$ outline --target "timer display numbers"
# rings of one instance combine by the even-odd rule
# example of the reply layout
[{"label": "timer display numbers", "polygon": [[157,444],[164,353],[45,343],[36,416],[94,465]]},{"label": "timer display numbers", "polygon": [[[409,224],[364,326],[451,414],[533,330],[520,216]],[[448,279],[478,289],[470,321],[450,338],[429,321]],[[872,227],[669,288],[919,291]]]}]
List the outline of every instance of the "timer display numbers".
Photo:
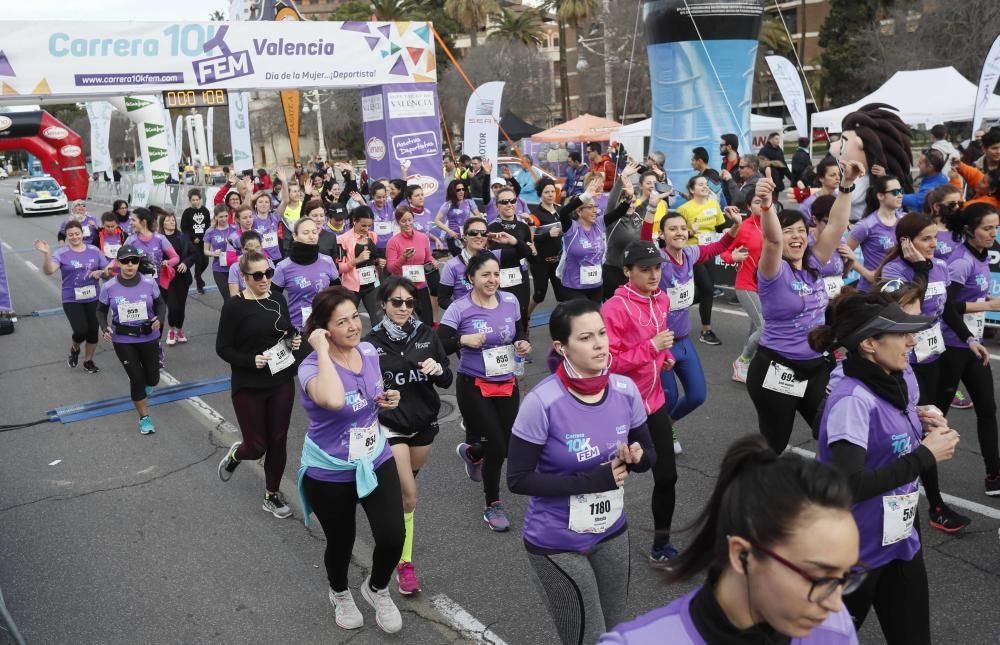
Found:
[{"label": "timer display numbers", "polygon": [[162,93],[163,103],[167,109],[176,109],[206,107],[223,106],[227,105],[228,101],[227,91],[223,89],[197,89],[193,90],[169,90]]}]

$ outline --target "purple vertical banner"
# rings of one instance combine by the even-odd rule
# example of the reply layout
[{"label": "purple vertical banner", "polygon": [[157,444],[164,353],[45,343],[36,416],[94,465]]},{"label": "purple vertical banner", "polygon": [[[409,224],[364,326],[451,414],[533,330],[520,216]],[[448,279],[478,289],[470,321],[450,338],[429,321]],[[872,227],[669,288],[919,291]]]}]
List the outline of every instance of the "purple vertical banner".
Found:
[{"label": "purple vertical banner", "polygon": [[385,177],[389,178],[404,177],[408,184],[421,185],[425,198],[425,213],[414,221],[417,229],[441,239],[445,233],[433,225],[434,217],[444,201],[445,188],[443,175],[440,121],[437,105],[437,87],[435,83],[406,83],[385,85],[362,90],[362,115],[364,127],[365,145],[369,176],[373,178]]},{"label": "purple vertical banner", "polygon": [[2,246],[0,246],[0,312],[12,312],[14,311],[10,297],[10,291],[6,273]]}]

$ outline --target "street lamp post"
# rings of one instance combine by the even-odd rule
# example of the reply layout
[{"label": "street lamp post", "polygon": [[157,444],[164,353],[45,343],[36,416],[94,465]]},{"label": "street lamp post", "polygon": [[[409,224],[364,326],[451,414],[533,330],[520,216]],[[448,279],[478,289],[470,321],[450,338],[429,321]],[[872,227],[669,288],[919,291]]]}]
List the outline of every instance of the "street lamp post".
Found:
[{"label": "street lamp post", "polygon": [[325,145],[322,116],[322,100],[319,95],[319,89],[303,92],[303,97],[307,100],[302,109],[303,113],[308,114],[311,110],[316,113],[317,127],[318,151],[321,157],[326,161],[327,155],[327,151]]}]

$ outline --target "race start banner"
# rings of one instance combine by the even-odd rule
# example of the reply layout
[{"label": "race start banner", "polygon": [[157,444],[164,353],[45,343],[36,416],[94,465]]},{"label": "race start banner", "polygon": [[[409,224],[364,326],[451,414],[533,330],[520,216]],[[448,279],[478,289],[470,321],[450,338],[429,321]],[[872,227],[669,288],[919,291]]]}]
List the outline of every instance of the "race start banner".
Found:
[{"label": "race start banner", "polygon": [[435,48],[430,22],[397,22],[265,21],[192,23],[103,21],[83,22],[5,21],[0,66],[1,94],[46,97],[67,97],[101,95],[146,94],[175,89],[204,87],[232,90],[257,90],[295,88],[353,88],[400,82],[436,82]]}]

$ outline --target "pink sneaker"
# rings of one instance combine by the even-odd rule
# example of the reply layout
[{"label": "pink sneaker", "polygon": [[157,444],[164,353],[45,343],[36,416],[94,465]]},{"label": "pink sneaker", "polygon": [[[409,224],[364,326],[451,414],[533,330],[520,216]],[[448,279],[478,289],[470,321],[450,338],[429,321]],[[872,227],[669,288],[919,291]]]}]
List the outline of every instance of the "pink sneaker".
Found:
[{"label": "pink sneaker", "polygon": [[166,343],[169,346],[176,345],[177,340],[174,328],[170,328],[168,332]]},{"label": "pink sneaker", "polygon": [[415,574],[414,565],[410,562],[399,563],[397,567],[398,590],[401,595],[411,595],[421,590],[420,584]]},{"label": "pink sneaker", "polygon": [[176,332],[176,338],[177,342],[182,343],[182,344],[187,342],[187,340],[182,329],[177,329]]}]

